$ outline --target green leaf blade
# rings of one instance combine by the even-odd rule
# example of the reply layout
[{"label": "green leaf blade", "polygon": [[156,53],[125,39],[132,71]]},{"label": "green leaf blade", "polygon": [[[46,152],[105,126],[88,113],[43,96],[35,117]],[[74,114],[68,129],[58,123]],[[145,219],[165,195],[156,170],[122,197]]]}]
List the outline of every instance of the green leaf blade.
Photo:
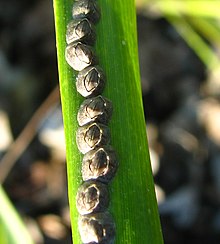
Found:
[{"label": "green leaf blade", "polygon": [[116,178],[112,181],[111,207],[111,211],[115,217],[117,229],[118,233],[116,243],[162,243],[158,214],[154,191],[148,151],[147,146],[146,129],[142,104],[137,49],[136,18],[134,4],[133,0],[127,1],[100,1],[102,12],[102,19],[97,28],[98,33],[97,50],[101,65],[105,70],[107,77],[107,88],[104,93],[113,102],[114,108],[114,113],[110,125],[112,137],[112,145],[117,150],[119,157],[119,169]]},{"label": "green leaf blade", "polygon": [[[116,176],[110,184],[111,201],[109,210],[114,217],[116,224],[116,244],[126,243],[133,244],[145,243],[148,244],[156,244],[163,243],[151,170],[147,144],[146,131],[141,95],[139,67],[138,63],[137,48],[136,17],[134,4],[134,0],[122,0],[118,1],[106,0],[98,2],[100,6],[102,13],[101,21],[96,25],[97,37],[95,49],[100,65],[106,74],[107,80],[105,89],[103,95],[112,101],[114,109],[113,115],[109,125],[111,132],[111,144],[115,149],[118,155],[119,161],[119,168]],[[75,78],[69,68],[64,59],[64,48],[60,41],[65,42],[65,37],[57,38],[62,106],[63,111],[67,148],[68,183],[73,236],[74,244],[81,243],[77,229],[77,221],[78,215],[75,205],[75,197],[78,186],[82,182],[81,177],[81,161],[82,157],[79,153],[75,141],[75,134],[78,126],[76,120],[76,114],[80,103],[83,99],[76,93],[74,81]],[[61,25],[56,20],[56,27],[57,35],[65,35]],[[55,7],[55,19],[61,19],[68,14],[56,12]],[[54,4],[60,3],[67,4],[67,2],[62,0],[55,0]]]},{"label": "green leaf blade", "polygon": [[0,187],[0,202],[1,206],[0,211],[0,243],[5,244],[11,244],[9,243],[18,244],[32,244],[34,243],[32,239],[23,222],[11,203],[1,185]]}]

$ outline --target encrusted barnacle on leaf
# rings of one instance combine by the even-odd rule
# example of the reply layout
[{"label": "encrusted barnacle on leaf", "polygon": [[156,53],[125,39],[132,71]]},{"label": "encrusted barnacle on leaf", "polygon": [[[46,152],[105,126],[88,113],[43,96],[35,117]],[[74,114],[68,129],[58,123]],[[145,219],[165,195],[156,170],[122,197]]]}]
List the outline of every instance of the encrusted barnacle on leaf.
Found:
[{"label": "encrusted barnacle on leaf", "polygon": [[79,187],[76,198],[76,206],[80,214],[83,215],[99,212],[104,212],[107,208],[109,204],[109,195],[107,187],[107,185],[103,184],[103,183],[92,180],[93,181],[89,181],[85,182]]},{"label": "encrusted barnacle on leaf", "polygon": [[84,181],[90,180],[92,179],[100,181],[105,183],[109,183],[115,175],[118,167],[118,162],[117,158],[116,153],[112,147],[110,146],[105,146],[99,148],[95,150],[93,150],[85,154],[82,163],[82,177]]},{"label": "encrusted barnacle on leaf", "polygon": [[74,70],[79,71],[80,71],[91,65],[97,64],[97,59],[91,47],[80,42],[76,42],[78,43],[70,43],[66,48],[65,57],[67,62]]},{"label": "encrusted barnacle on leaf", "polygon": [[84,43],[89,45],[93,45],[95,41],[95,32],[93,24],[87,19],[86,18],[82,18],[84,19],[72,20],[67,24],[66,39],[67,44],[71,44],[69,43],[80,41]]},{"label": "encrusted barnacle on leaf", "polygon": [[111,117],[113,108],[112,107],[112,102],[100,95],[99,96],[91,98],[84,100],[80,107],[77,115],[77,119],[80,126],[93,122],[99,122],[103,124],[107,124],[109,121]]},{"label": "encrusted barnacle on leaf", "polygon": [[82,242],[85,244],[95,243],[104,244],[112,244],[114,243],[115,235],[115,225],[113,220],[111,216],[108,212],[103,212],[105,213],[100,213],[87,215],[83,216],[80,217],[78,222],[79,230]]},{"label": "encrusted barnacle on leaf", "polygon": [[104,88],[105,84],[105,77],[104,73],[100,67],[98,66],[89,66],[78,73],[77,79],[76,82],[76,88],[79,93],[84,97],[92,97],[101,94]]},{"label": "encrusted barnacle on leaf", "polygon": [[100,147],[106,145],[110,142],[110,132],[109,128],[105,125],[98,123],[92,123],[81,127],[77,130],[76,139],[77,145],[79,150],[84,154],[91,150],[95,149],[96,147]]},{"label": "encrusted barnacle on leaf", "polygon": [[82,0],[74,2],[72,11],[72,15],[73,19],[77,19],[86,18],[93,22],[93,23],[97,23],[99,21],[100,17],[100,9],[95,0]]}]

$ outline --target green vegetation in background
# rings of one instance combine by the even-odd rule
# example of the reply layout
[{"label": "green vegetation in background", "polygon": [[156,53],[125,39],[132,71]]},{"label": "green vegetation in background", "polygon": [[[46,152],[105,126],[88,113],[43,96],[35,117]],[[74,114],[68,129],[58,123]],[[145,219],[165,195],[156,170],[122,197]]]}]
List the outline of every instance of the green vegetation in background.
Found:
[{"label": "green vegetation in background", "polygon": [[0,187],[0,238],[0,243],[3,244],[33,244],[33,242],[30,236],[18,214],[12,205],[6,194],[1,186]]},{"label": "green vegetation in background", "polygon": [[166,0],[137,0],[137,4],[138,8],[142,11],[149,12],[159,15],[164,16],[176,29],[186,42],[195,52],[207,67],[208,71],[215,72],[219,70],[220,66],[220,61],[219,57],[216,51],[212,48],[219,48],[220,32],[220,17],[219,13],[220,5],[220,1],[218,0],[207,1],[193,0],[180,0],[176,1]]},{"label": "green vegetation in background", "polygon": [[[95,49],[101,66],[105,71],[107,78],[107,84],[103,95],[110,99],[113,103],[114,111],[112,119],[109,125],[111,130],[111,145],[116,149],[119,159],[119,169],[115,178],[110,185],[111,200],[110,211],[114,217],[116,224],[116,244],[138,244],[142,243],[147,244],[158,244],[163,243],[153,182],[148,151],[146,135],[146,127],[143,112],[137,51],[136,14],[133,0],[102,0],[98,2],[100,6],[102,14],[101,20],[96,27],[97,35],[97,39]],[[76,91],[75,86],[75,82],[76,74],[67,64],[64,56],[66,43],[65,38],[66,27],[71,18],[72,1],[68,0],[54,0],[54,6],[58,59],[58,65],[60,81],[61,98],[64,122],[65,135],[66,139],[69,200],[74,244],[81,243],[77,227],[78,215],[75,204],[75,198],[78,187],[82,183],[81,174],[81,163],[82,157],[77,148],[75,141],[75,136],[78,125],[76,120],[76,116],[79,106],[83,99]]]}]

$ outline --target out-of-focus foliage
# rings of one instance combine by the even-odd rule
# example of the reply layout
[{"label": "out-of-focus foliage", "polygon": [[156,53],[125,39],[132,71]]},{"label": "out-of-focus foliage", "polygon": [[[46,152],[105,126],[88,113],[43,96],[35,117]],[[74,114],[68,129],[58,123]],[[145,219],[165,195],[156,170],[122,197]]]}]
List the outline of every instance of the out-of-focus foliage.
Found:
[{"label": "out-of-focus foliage", "polygon": [[180,1],[169,1],[159,0],[155,1],[149,0],[137,0],[137,6],[139,10],[151,15],[158,16],[158,15],[163,16],[172,24],[188,44],[191,47],[204,63],[210,71],[215,72],[219,70],[220,64],[220,57],[216,53],[216,49],[220,49],[220,18],[219,16],[220,2],[215,0],[211,1],[190,0]]},{"label": "out-of-focus foliage", "polygon": [[0,213],[0,243],[3,244],[12,244],[10,243],[17,244],[33,244],[33,242],[23,223],[18,215],[16,211],[13,207],[10,201],[4,191],[2,187],[0,187],[0,206],[1,204]]}]

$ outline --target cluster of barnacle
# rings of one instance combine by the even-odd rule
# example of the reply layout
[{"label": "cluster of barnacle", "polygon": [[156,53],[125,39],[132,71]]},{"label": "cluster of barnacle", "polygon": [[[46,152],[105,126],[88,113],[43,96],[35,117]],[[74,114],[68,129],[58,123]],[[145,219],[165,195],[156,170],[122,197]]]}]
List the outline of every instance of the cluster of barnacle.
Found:
[{"label": "cluster of barnacle", "polygon": [[82,171],[83,184],[79,187],[76,199],[76,205],[80,216],[78,224],[80,234],[83,243],[101,243],[109,244],[114,242],[115,232],[115,225],[113,219],[107,210],[109,203],[108,183],[112,180],[116,172],[118,165],[114,149],[109,145],[110,139],[110,132],[107,125],[112,115],[112,103],[107,99],[101,95],[105,84],[105,76],[101,68],[97,66],[98,60],[94,53],[92,46],[95,44],[95,32],[94,25],[100,20],[100,11],[95,0],[79,0],[74,3],[72,13],[73,20],[68,24],[66,38],[67,44],[65,56],[68,63],[74,70],[79,71],[76,83],[76,89],[82,96],[86,98],[81,105],[78,112],[77,119],[80,127],[77,132],[76,140],[79,151],[84,154],[82,162]]}]

